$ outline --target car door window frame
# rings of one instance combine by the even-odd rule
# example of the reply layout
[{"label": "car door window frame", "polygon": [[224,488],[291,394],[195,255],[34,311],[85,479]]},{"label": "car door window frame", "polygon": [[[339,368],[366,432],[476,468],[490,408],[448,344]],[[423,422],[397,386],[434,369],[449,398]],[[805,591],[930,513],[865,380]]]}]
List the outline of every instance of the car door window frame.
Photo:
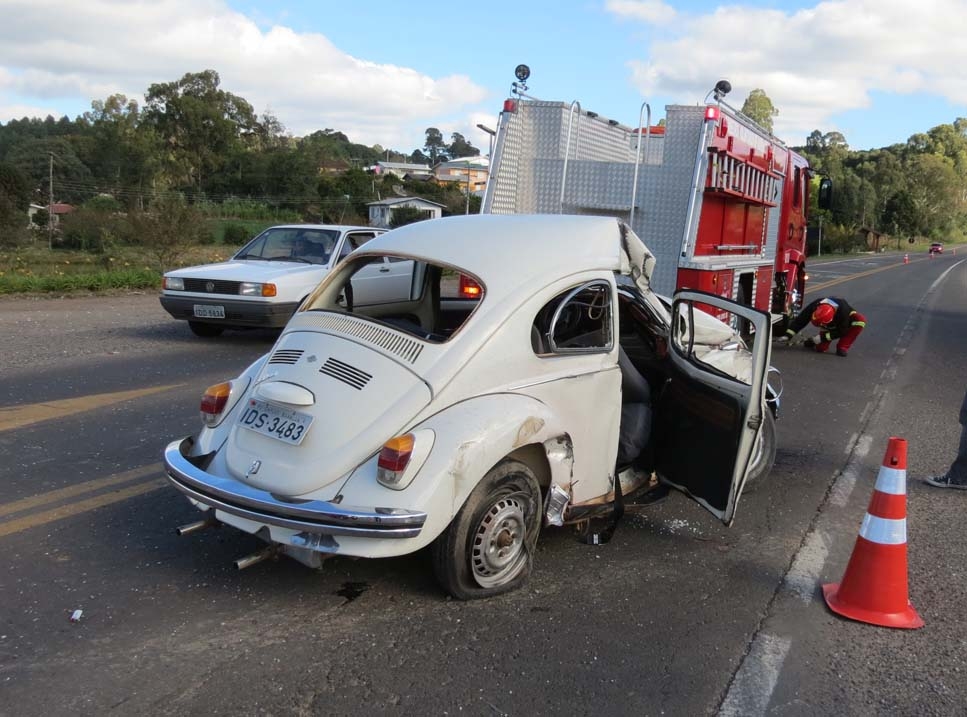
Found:
[{"label": "car door window frame", "polygon": [[[612,284],[604,279],[595,279],[581,284],[563,293],[563,297],[555,309],[544,336],[549,353],[553,355],[573,355],[603,353],[608,353],[614,348],[614,290]],[[605,340],[600,344],[592,346],[559,346],[554,338],[565,311],[573,311],[576,307],[579,312],[588,311],[590,321],[599,321]],[[606,299],[602,306],[596,307],[593,300],[589,303],[576,304],[577,297],[588,290],[601,290]],[[589,313],[596,310],[602,312],[598,320]]]}]

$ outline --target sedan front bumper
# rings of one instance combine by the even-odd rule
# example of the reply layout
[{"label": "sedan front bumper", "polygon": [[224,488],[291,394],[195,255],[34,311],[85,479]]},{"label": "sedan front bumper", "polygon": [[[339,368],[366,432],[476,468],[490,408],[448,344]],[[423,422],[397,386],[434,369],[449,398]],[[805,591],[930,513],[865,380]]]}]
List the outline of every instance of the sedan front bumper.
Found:
[{"label": "sedan front bumper", "polygon": [[[283,328],[299,306],[299,302],[273,303],[262,301],[247,301],[222,297],[217,295],[204,295],[174,296],[170,294],[162,294],[159,298],[163,307],[173,318],[217,325],[252,327]],[[224,309],[225,319],[196,317],[193,310],[196,305],[211,306],[220,306]]]},{"label": "sedan front bumper", "polygon": [[304,500],[285,501],[236,480],[212,475],[196,465],[196,459],[187,455],[194,443],[191,437],[169,443],[164,452],[165,469],[171,483],[188,497],[217,510],[259,523],[317,535],[338,535],[365,538],[413,538],[419,535],[427,517],[425,512],[388,508],[355,508],[326,501]]}]

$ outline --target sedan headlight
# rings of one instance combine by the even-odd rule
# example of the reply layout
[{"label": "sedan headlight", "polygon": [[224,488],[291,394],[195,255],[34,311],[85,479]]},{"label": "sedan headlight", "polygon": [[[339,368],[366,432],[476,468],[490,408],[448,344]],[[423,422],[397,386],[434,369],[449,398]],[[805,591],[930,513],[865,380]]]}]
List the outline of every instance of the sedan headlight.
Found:
[{"label": "sedan headlight", "polygon": [[240,282],[238,293],[243,296],[250,296],[273,297],[277,295],[277,288],[275,284],[267,283]]},{"label": "sedan headlight", "polygon": [[163,288],[167,290],[182,291],[184,290],[184,280],[181,278],[164,276],[163,281]]}]

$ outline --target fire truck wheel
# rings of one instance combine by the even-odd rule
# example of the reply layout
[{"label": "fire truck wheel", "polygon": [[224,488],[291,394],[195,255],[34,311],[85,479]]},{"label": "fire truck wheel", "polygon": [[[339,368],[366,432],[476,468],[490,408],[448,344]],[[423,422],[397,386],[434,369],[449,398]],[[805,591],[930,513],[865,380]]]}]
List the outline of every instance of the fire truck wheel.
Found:
[{"label": "fire truck wheel", "polygon": [[742,493],[753,492],[765,483],[765,479],[772,468],[775,460],[777,440],[775,418],[767,407],[764,412],[764,419],[762,429],[753,451],[751,462],[751,468]]},{"label": "fire truck wheel", "polygon": [[513,590],[521,586],[530,574],[535,547],[541,524],[541,492],[533,471],[525,463],[506,459],[490,470],[473,491],[450,524],[432,545],[431,550],[434,572],[441,586],[456,599],[467,600],[484,598]]}]

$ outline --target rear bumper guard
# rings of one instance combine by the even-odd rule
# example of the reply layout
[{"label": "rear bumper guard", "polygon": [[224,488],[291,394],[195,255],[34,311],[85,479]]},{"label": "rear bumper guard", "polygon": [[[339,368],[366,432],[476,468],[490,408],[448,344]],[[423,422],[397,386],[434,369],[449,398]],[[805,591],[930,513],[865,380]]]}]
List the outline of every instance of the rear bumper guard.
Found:
[{"label": "rear bumper guard", "polygon": [[259,490],[235,480],[212,475],[198,467],[187,454],[193,444],[191,437],[169,443],[164,452],[165,469],[170,482],[188,497],[229,514],[265,524],[313,534],[348,536],[366,538],[390,538],[401,539],[418,537],[427,518],[425,512],[391,508],[360,508],[341,505],[326,501],[282,501],[266,491]]}]

